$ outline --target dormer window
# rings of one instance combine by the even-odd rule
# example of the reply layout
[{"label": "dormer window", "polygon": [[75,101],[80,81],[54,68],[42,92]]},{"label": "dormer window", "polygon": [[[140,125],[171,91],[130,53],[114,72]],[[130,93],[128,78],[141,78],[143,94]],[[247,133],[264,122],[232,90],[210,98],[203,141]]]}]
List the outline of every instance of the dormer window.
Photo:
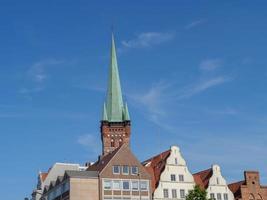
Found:
[{"label": "dormer window", "polygon": [[118,165],[114,165],[113,168],[113,174],[120,174],[120,166]]}]

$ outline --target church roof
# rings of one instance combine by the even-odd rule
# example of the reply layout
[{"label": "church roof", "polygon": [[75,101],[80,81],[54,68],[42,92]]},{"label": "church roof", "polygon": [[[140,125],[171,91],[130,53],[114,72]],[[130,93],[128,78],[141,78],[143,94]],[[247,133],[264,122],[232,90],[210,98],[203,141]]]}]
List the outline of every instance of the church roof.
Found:
[{"label": "church roof", "polygon": [[108,86],[106,101],[106,103],[104,104],[102,120],[104,121],[115,122],[129,121],[130,119],[129,113],[128,111],[127,104],[124,105],[122,95],[120,80],[119,72],[118,67],[116,51],[115,42],[113,34],[112,34],[111,55],[110,65],[109,69]]}]

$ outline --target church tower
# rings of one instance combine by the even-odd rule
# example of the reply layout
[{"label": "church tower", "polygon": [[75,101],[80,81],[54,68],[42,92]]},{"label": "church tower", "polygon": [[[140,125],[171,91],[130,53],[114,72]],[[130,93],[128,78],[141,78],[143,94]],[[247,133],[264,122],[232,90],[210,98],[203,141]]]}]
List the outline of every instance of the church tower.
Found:
[{"label": "church tower", "polygon": [[111,152],[123,144],[129,144],[130,140],[130,130],[131,126],[129,114],[127,104],[123,102],[120,81],[116,52],[115,43],[113,34],[112,33],[111,53],[111,57],[109,69],[108,82],[108,86],[106,100],[103,106],[103,113],[101,123],[101,129],[102,151],[102,155],[105,155]]}]

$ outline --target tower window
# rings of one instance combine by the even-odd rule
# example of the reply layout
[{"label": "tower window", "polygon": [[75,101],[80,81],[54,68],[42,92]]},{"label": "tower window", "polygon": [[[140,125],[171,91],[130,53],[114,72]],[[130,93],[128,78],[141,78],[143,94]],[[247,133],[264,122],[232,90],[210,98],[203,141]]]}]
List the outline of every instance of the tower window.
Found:
[{"label": "tower window", "polygon": [[115,143],[113,139],[111,141],[111,147],[115,147]]},{"label": "tower window", "polygon": [[119,146],[123,145],[122,144],[122,139],[119,139]]}]

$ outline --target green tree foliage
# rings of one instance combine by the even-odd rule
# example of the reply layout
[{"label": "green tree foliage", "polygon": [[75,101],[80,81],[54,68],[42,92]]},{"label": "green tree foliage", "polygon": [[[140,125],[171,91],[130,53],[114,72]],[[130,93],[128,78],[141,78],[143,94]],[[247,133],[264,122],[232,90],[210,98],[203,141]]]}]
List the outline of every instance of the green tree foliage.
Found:
[{"label": "green tree foliage", "polygon": [[207,198],[207,194],[206,190],[205,190],[201,188],[197,185],[196,185],[193,190],[190,191],[186,197],[186,200],[211,200]]}]

